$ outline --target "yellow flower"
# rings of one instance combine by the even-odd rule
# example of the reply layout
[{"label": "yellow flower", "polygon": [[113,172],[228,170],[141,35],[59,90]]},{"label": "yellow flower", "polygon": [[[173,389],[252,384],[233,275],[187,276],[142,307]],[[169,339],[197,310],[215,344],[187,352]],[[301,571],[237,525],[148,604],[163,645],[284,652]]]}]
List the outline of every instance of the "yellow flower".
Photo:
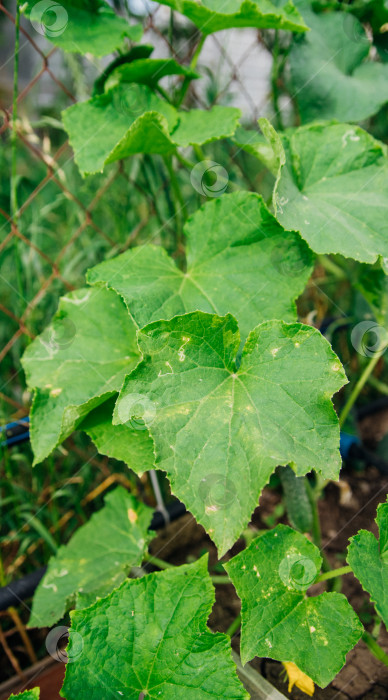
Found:
[{"label": "yellow flower", "polygon": [[294,685],[305,693],[311,697],[314,693],[314,683],[312,679],[304,673],[292,662],[283,662],[283,665],[286,671],[288,677],[289,683],[288,688],[288,692],[291,692]]}]

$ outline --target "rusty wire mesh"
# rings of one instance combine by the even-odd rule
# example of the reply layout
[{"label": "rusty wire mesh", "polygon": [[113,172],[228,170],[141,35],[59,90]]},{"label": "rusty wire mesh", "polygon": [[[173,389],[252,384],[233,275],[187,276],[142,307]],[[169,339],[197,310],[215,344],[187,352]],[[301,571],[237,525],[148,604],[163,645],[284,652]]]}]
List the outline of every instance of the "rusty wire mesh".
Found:
[{"label": "rusty wire mesh", "polygon": [[[13,124],[11,94],[1,94],[1,112],[3,117],[0,132],[4,145],[13,129],[17,131],[18,157],[42,173],[39,181],[26,191],[19,187],[18,217],[13,221],[2,196],[0,211],[1,240],[0,245],[0,278],[1,290],[0,313],[8,319],[0,339],[0,360],[4,368],[0,392],[3,419],[23,416],[27,411],[28,397],[24,398],[24,379],[20,364],[20,357],[26,344],[45,326],[56,307],[60,294],[82,284],[82,275],[90,264],[85,251],[92,237],[97,251],[92,263],[97,263],[110,251],[121,252],[131,245],[154,212],[155,201],[146,190],[142,192],[146,207],[126,232],[121,230],[112,234],[110,222],[98,215],[99,206],[109,201],[112,188],[125,192],[138,188],[136,181],[130,178],[122,163],[93,179],[93,186],[85,194],[83,185],[72,174],[73,188],[67,176],[69,168],[75,169],[72,160],[73,154],[65,139],[59,145],[50,136],[50,129],[34,125],[29,112],[35,112],[43,92],[54,90],[55,100],[65,107],[75,102],[76,98],[57,58],[60,51],[46,42],[48,48],[44,51],[26,19],[21,24],[22,51],[26,44],[39,61],[36,71],[26,83],[20,86],[18,97],[18,119]],[[202,60],[208,75],[207,89],[199,91],[191,89],[191,100],[202,107],[222,100],[242,107],[248,120],[253,121],[262,113],[266,102],[266,87],[270,70],[269,55],[263,49],[258,32],[254,29],[209,36]],[[146,19],[144,41],[158,44],[158,55],[172,55],[186,63],[190,58],[197,42],[197,32],[180,25],[181,39],[173,44],[166,28],[166,7],[157,7]],[[48,188],[52,199],[61,198],[61,207],[66,199],[77,213],[77,223],[72,216],[66,240],[57,240],[54,245],[52,235],[32,235],[34,211],[45,208]],[[11,37],[14,32],[15,15],[0,2],[0,19],[2,32]],[[19,267],[18,285],[14,284],[6,270],[14,256]],[[30,276],[36,269],[39,280],[27,291],[25,281],[27,269]],[[46,225],[55,233],[56,217],[51,212]],[[77,258],[76,270],[69,262],[74,254]],[[2,161],[3,179],[6,178],[6,164]],[[222,76],[214,76],[222,64]],[[131,197],[128,193],[127,204],[131,206]],[[12,54],[6,62],[12,64]],[[80,186],[83,196],[79,196]]]}]

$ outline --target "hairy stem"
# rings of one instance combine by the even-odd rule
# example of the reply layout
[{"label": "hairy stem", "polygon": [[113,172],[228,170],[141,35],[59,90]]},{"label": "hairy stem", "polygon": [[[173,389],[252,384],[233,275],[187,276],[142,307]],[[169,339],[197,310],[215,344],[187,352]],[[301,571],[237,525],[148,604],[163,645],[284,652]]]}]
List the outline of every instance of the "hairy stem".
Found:
[{"label": "hairy stem", "polygon": [[352,570],[350,566],[345,566],[333,570],[327,571],[322,574],[318,576],[314,583],[316,583],[324,581],[345,575],[352,572]]},{"label": "hairy stem", "polygon": [[343,426],[351,410],[368,379],[376,366],[380,358],[385,345],[384,342],[376,351],[373,357],[371,357],[369,361],[352,391],[346,403],[341,412],[339,420],[340,427]]}]

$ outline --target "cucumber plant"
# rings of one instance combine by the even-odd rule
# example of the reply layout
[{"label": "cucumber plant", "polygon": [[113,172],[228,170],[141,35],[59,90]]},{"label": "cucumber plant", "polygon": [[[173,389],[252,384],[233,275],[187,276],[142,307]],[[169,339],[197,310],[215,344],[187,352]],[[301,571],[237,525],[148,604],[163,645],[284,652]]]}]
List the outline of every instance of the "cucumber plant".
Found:
[{"label": "cucumber plant", "polygon": [[[302,35],[290,54],[293,77],[301,80],[312,47],[307,28],[312,9],[299,4],[252,0],[230,0],[221,7],[213,0],[165,0],[164,4],[185,15],[198,29],[198,45],[189,67],[174,60],[149,58],[153,48],[140,45],[120,54],[99,76],[90,99],[67,108],[62,119],[82,175],[101,171],[110,163],[139,154],[161,160],[175,197],[177,233],[174,251],[151,243],[133,248],[88,270],[86,287],[64,296],[50,325],[27,349],[22,362],[33,397],[31,412],[31,440],[35,462],[40,462],[76,429],[88,433],[100,453],[122,460],[137,474],[156,468],[165,471],[172,490],[205,529],[223,557],[246,529],[262,490],[278,467],[286,467],[281,480],[289,498],[296,491],[290,522],[301,531],[280,524],[255,539],[224,566],[242,602],[241,657],[244,664],[258,654],[294,665],[322,688],[329,684],[344,664],[347,653],[366,633],[344,594],[332,591],[311,595],[310,586],[353,570],[376,604],[376,611],[386,623],[388,503],[378,507],[379,543],[371,533],[361,532],[350,541],[347,568],[327,572],[319,547],[305,535],[313,526],[305,475],[314,471],[317,483],[340,476],[339,423],[331,398],[348,382],[340,360],[319,330],[298,321],[296,303],[312,273],[316,256],[334,253],[369,265],[388,257],[388,163],[386,146],[354,123],[321,121],[277,133],[267,120],[260,119],[260,130],[245,131],[237,108],[187,109],[185,100],[190,82],[199,79],[198,57],[208,34],[232,27],[285,30]],[[163,571],[145,575],[138,567],[148,557],[150,510],[120,488],[108,495],[104,507],[53,557],[34,598],[30,626],[52,626],[72,607],[67,673],[61,695],[69,700],[107,698],[249,698],[236,673],[228,635],[211,633],[206,624],[215,596],[206,558],[178,568],[153,560]],[[46,37],[65,50],[105,55],[122,46],[124,36],[138,42],[142,29],[120,18],[100,0],[63,3],[69,21],[61,34]],[[204,174],[216,164],[203,157],[202,146],[227,138],[259,159],[274,178],[272,207],[258,193],[205,185]],[[175,173],[177,162],[186,167],[193,186],[206,200],[190,217]],[[312,115],[305,106],[312,88],[307,82],[299,96],[303,114]],[[179,82],[169,91],[158,82],[169,74]],[[27,2],[26,11],[34,22],[40,3]],[[369,638],[370,648],[386,663],[384,652]],[[317,64],[326,58],[324,41],[316,55]],[[329,118],[348,114],[340,107]],[[188,161],[189,148],[198,162]]]}]

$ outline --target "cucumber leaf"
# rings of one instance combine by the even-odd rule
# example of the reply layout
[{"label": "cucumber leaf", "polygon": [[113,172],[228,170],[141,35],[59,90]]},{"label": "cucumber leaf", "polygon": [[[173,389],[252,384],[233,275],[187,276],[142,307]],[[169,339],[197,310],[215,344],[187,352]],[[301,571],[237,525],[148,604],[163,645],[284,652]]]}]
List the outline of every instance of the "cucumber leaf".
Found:
[{"label": "cucumber leaf", "polygon": [[[139,475],[148,470],[152,469],[154,465],[154,449],[153,442],[141,417],[129,424],[112,425],[112,417],[116,395],[93,410],[78,427],[89,435],[96,447],[99,453],[124,462]],[[142,406],[140,412],[144,413],[146,406]]]},{"label": "cucumber leaf", "polygon": [[167,473],[173,492],[187,507],[204,527],[223,554],[231,547],[249,521],[262,489],[277,466],[291,463],[298,476],[315,468],[327,478],[337,478],[340,468],[338,420],[330,396],[346,382],[342,366],[328,343],[316,329],[296,323],[288,324],[278,321],[263,322],[249,334],[238,367],[235,358],[239,356],[240,338],[237,323],[231,315],[223,317],[196,312],[151,324],[138,333],[139,346],[145,359],[126,379],[116,405],[113,420],[115,424],[125,423],[131,415],[132,396],[146,395],[154,410],[147,424],[155,443],[156,465]]},{"label": "cucumber leaf", "polygon": [[175,700],[217,700],[221,697],[227,700],[248,700],[249,696],[239,681],[232,658],[229,638],[224,634],[210,632],[206,623],[214,602],[214,589],[207,571],[207,556],[194,563],[126,581],[109,596],[87,609],[71,613],[72,625],[70,630],[69,653],[74,642],[81,637],[83,641],[83,652],[74,662],[67,665],[65,681],[62,692],[68,700],[88,700],[101,697],[104,687],[115,697]]},{"label": "cucumber leaf", "polygon": [[148,532],[153,512],[149,507],[139,502],[120,485],[105,497],[105,505],[75,532],[68,544],[60,547],[56,555],[50,558],[47,571],[36,590],[33,601],[29,627],[42,627],[51,626],[61,619],[67,610],[75,603],[77,608],[83,608],[96,601],[97,597],[106,596],[124,580],[132,567],[140,565],[153,534]]},{"label": "cucumber leaf", "polygon": [[376,522],[379,530],[379,540],[376,539],[371,531],[361,530],[350,539],[347,560],[352,569],[365,591],[369,593],[377,612],[388,627],[388,502],[378,505]]},{"label": "cucumber leaf", "polygon": [[258,121],[262,134],[252,129],[248,130],[240,126],[236,131],[233,138],[233,142],[248,153],[258,158],[275,177],[278,177],[281,167],[285,162],[285,155],[282,143],[280,137],[271,124],[266,118],[260,118]]},{"label": "cucumber leaf", "polygon": [[21,700],[39,700],[40,694],[40,688],[38,688],[38,687],[33,689],[22,692],[16,695],[11,694],[13,695],[10,696],[9,700],[13,700],[13,698],[18,698]]},{"label": "cucumber leaf", "polygon": [[28,0],[24,11],[36,30],[56,46],[67,52],[74,52],[82,54],[90,53],[97,57],[101,57],[111,53],[122,46],[125,38],[136,42],[140,40],[144,30],[140,24],[130,25],[127,20],[119,16],[103,0],[67,0],[60,3],[37,0]]},{"label": "cucumber leaf", "polygon": [[34,396],[30,416],[30,432],[35,464],[42,461],[59,444],[68,437],[89,412],[119,390],[126,373],[136,365],[139,359],[135,327],[122,300],[112,290],[87,288],[75,291],[61,298],[57,314],[45,331],[29,345],[24,354],[22,361],[29,388],[34,389]]},{"label": "cucumber leaf", "polygon": [[140,328],[151,322],[198,309],[219,314],[231,312],[237,317],[244,339],[252,327],[261,321],[276,317],[288,320],[296,320],[295,300],[303,290],[312,270],[312,253],[297,233],[285,231],[270,213],[259,195],[244,191],[222,196],[207,203],[190,218],[184,229],[187,240],[187,273],[182,273],[162,247],[150,246],[134,248],[115,258],[101,263],[88,271],[87,279],[90,284],[104,284],[115,289],[125,301],[133,319]]},{"label": "cucumber leaf", "polygon": [[225,29],[239,27],[273,28],[299,32],[307,29],[302,17],[291,1],[280,0],[272,2],[268,0],[227,0],[220,5],[219,0],[203,0],[199,2],[195,0],[162,0],[161,4],[164,4],[178,11],[186,16],[206,35]]},{"label": "cucumber leaf", "polygon": [[388,257],[388,163],[385,146],[357,126],[325,122],[302,127],[288,133],[284,138],[286,154],[286,165],[282,167],[280,177],[274,192],[274,203],[279,221],[287,228],[297,229],[316,253],[336,253],[363,262],[374,263],[379,255]]},{"label": "cucumber leaf", "polygon": [[199,145],[234,134],[241,114],[239,109],[219,106],[208,110],[192,110],[188,112],[177,112],[174,107],[154,94],[148,86],[125,82],[112,87],[104,93],[93,97],[87,101],[73,105],[62,113],[63,124],[73,148],[75,161],[83,175],[102,171],[105,165],[137,153],[153,153],[165,155],[174,151],[177,146],[189,143]]},{"label": "cucumber leaf", "polygon": [[294,663],[318,685],[322,687],[328,685],[345,663],[345,656],[360,638],[363,628],[351,606],[343,595],[338,593],[324,593],[315,597],[306,597],[305,592],[319,573],[322,560],[318,548],[303,535],[284,525],[278,525],[274,529],[255,539],[248,548],[224,565],[230,576],[242,601],[241,657],[243,664],[257,655]]},{"label": "cucumber leaf", "polygon": [[113,71],[106,85],[107,89],[123,82],[144,84],[154,88],[163,77],[173,75],[180,75],[192,79],[200,78],[199,74],[188,67],[181,65],[171,58],[165,59],[159,59],[141,58],[120,66]]},{"label": "cucumber leaf", "polygon": [[289,57],[292,81],[292,90],[296,97],[301,117],[303,123],[317,119],[334,119],[357,122],[375,114],[388,100],[388,66],[375,61],[367,60],[370,48],[370,43],[362,26],[354,16],[348,13],[338,12],[316,14],[312,10],[303,8],[303,14],[311,31],[295,39]]}]

